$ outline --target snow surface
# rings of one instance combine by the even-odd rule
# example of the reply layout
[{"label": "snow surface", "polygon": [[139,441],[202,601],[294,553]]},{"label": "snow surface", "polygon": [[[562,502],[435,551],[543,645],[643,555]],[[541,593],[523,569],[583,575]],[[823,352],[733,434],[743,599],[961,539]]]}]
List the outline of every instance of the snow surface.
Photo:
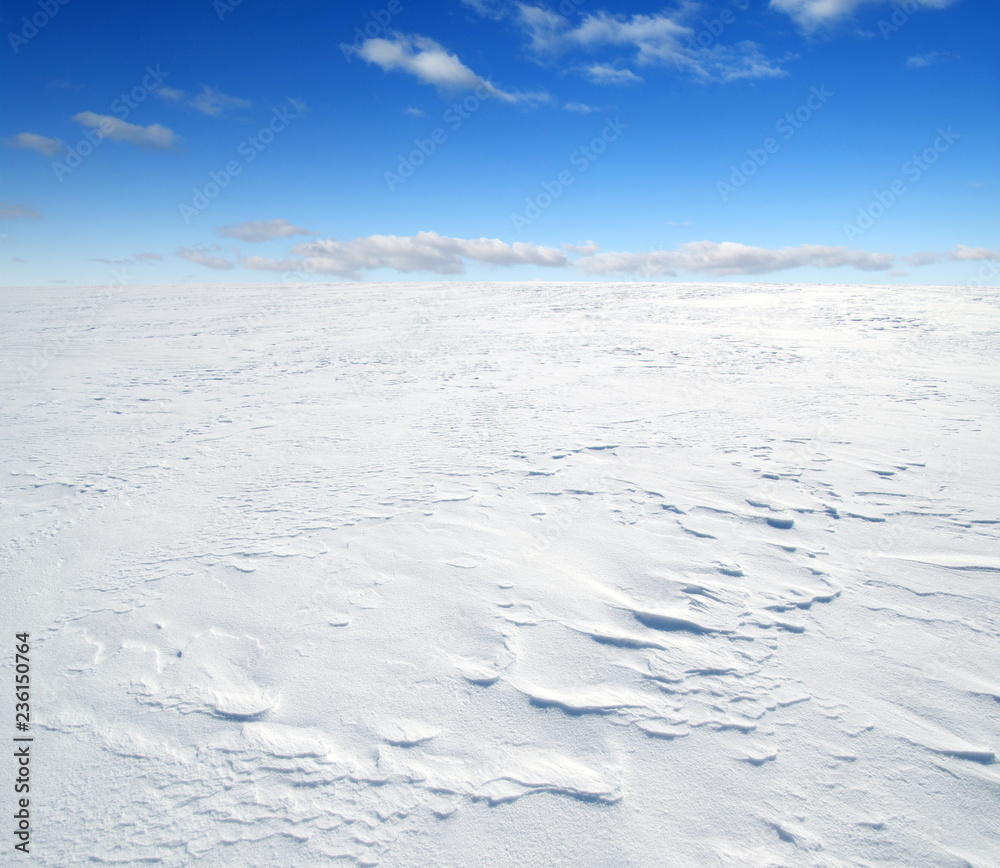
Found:
[{"label": "snow surface", "polygon": [[[15,630],[32,634],[33,856],[16,864],[507,866],[984,866],[1000,864],[1000,589],[1000,449],[1000,290],[972,288],[453,283],[119,288],[85,309],[99,288],[0,290],[4,681],[11,684]],[[5,816],[14,803],[11,783],[2,785]]]}]

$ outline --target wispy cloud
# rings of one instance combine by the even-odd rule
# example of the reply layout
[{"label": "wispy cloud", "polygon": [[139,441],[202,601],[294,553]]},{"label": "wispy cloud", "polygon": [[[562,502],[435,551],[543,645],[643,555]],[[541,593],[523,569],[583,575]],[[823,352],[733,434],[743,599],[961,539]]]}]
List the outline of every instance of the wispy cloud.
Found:
[{"label": "wispy cloud", "polygon": [[463,4],[471,8],[484,17],[496,20],[503,18],[508,14],[510,5],[509,0],[460,0]]},{"label": "wispy cloud", "polygon": [[180,142],[179,137],[169,129],[159,124],[152,124],[146,127],[125,122],[118,118],[86,111],[74,115],[72,119],[87,127],[96,128],[107,137],[114,141],[127,142],[147,149],[172,149]]},{"label": "wispy cloud", "polygon": [[786,55],[779,60],[767,57],[754,42],[742,41],[733,45],[716,44],[706,48],[689,48],[681,54],[673,58],[675,64],[701,81],[726,83],[740,80],[784,77],[787,73],[779,64],[787,60],[793,59],[794,55]]},{"label": "wispy cloud", "polygon": [[956,244],[948,253],[949,260],[954,261],[965,261],[1000,260],[1000,251],[979,247],[975,248],[960,244]]},{"label": "wispy cloud", "polygon": [[957,243],[951,250],[939,252],[919,252],[902,257],[903,261],[914,266],[921,266],[945,262],[968,261],[989,261],[1000,260],[1000,251],[979,247],[971,247]]},{"label": "wispy cloud", "polygon": [[[861,6],[878,4],[887,6],[891,0],[770,0],[770,7],[788,15],[805,31],[811,32],[838,22],[849,17]],[[958,0],[911,0],[912,3],[929,8],[946,8]]]},{"label": "wispy cloud", "polygon": [[195,109],[207,115],[215,117],[230,109],[247,108],[251,106],[251,101],[228,95],[206,85],[202,85],[202,90],[188,103]]},{"label": "wispy cloud", "polygon": [[878,271],[890,268],[895,258],[894,254],[857,251],[849,248],[814,245],[775,249],[750,246],[735,242],[700,241],[682,244],[672,251],[663,250],[637,253],[607,252],[587,256],[573,263],[588,274],[632,274],[642,277],[661,275],[674,275],[681,271],[715,275],[760,274],[808,266],[826,268],[848,266],[867,271]]},{"label": "wispy cloud", "polygon": [[620,55],[612,62],[596,62],[582,69],[584,76],[599,84],[620,84],[638,83],[642,79],[625,64],[650,67],[671,66],[700,80],[726,82],[740,79],[785,76],[777,60],[766,57],[754,42],[742,41],[733,45],[715,44],[703,47],[696,42],[696,29],[688,22],[697,23],[693,16],[696,6],[688,3],[675,13],[615,15],[602,11],[586,14],[577,23],[546,8],[521,3],[518,8],[516,20],[527,36],[530,50],[538,60],[551,61],[573,52],[610,52]]},{"label": "wispy cloud", "polygon": [[33,150],[43,155],[52,157],[61,154],[66,148],[61,140],[47,137],[33,133],[23,132],[3,139],[3,144],[8,147],[28,149]]},{"label": "wispy cloud", "polygon": [[949,52],[935,51],[928,52],[907,57],[904,65],[908,68],[922,68],[930,66],[937,63],[956,59],[957,56]]},{"label": "wispy cloud", "polygon": [[642,83],[643,79],[632,71],[628,69],[619,69],[607,64],[595,63],[585,68],[584,76],[596,84],[607,85],[625,85]]},{"label": "wispy cloud", "polygon": [[25,218],[36,219],[41,217],[41,214],[33,208],[25,204],[19,204],[0,202],[0,219],[21,219]]},{"label": "wispy cloud", "polygon": [[483,89],[491,96],[507,102],[542,102],[549,98],[547,94],[537,93],[518,93],[502,90],[478,75],[455,55],[433,40],[423,36],[395,33],[389,38],[375,38],[366,40],[358,47],[343,45],[343,50],[354,54],[386,71],[400,71],[410,74],[423,83],[432,85],[443,91],[457,91]]},{"label": "wispy cloud", "polygon": [[216,255],[210,252],[206,249],[201,249],[179,248],[176,252],[177,256],[193,263],[217,270],[228,270],[235,267],[235,263],[222,257]]},{"label": "wispy cloud", "polygon": [[561,50],[565,35],[570,27],[568,19],[544,7],[530,5],[523,3],[517,6],[517,21],[529,38],[529,47],[536,55],[545,55],[555,53]]},{"label": "wispy cloud", "polygon": [[[384,269],[404,274],[424,272],[449,275],[463,274],[470,263],[499,267],[530,265],[552,268],[574,267],[586,275],[622,275],[643,279],[688,273],[714,276],[760,275],[806,267],[826,269],[845,268],[899,275],[899,265],[921,266],[942,262],[1000,261],[1000,250],[956,244],[950,251],[901,254],[855,250],[848,247],[804,244],[795,247],[767,248],[732,242],[699,241],[680,244],[675,249],[634,252],[602,251],[597,242],[567,243],[558,248],[522,242],[508,243],[496,238],[456,238],[425,230],[412,236],[374,235],[347,240],[317,239],[294,245],[286,257],[241,256],[238,250],[214,245],[177,249],[176,256],[209,269],[230,270],[238,265],[256,271],[326,275],[358,280],[369,271]],[[159,254],[136,254],[134,260],[160,259]]]},{"label": "wispy cloud", "polygon": [[121,259],[112,259],[100,257],[92,257],[88,260],[104,264],[117,265],[128,265],[137,263],[144,264],[149,264],[155,261],[162,261],[164,257],[158,253],[150,252],[143,252]]},{"label": "wispy cloud", "polygon": [[245,267],[258,270],[281,271],[304,270],[310,273],[327,274],[358,279],[364,271],[386,268],[405,273],[428,272],[443,274],[459,274],[464,272],[467,261],[496,266],[512,266],[526,264],[550,267],[561,267],[568,264],[568,258],[563,250],[521,242],[506,243],[498,239],[466,239],[443,236],[433,232],[420,232],[413,236],[376,235],[344,241],[328,239],[302,243],[292,248],[292,257],[280,260],[250,257],[241,261]]},{"label": "wispy cloud", "polygon": [[284,238],[296,236],[305,236],[317,234],[294,225],[285,219],[275,219],[264,221],[250,221],[218,227],[219,234],[225,237],[235,238],[248,242],[261,242],[277,238]]},{"label": "wispy cloud", "polygon": [[189,99],[183,90],[170,87],[161,87],[156,90],[157,94],[163,98],[176,103],[182,103],[202,113],[213,117],[217,117],[232,109],[248,108],[253,104],[249,100],[228,95],[212,87],[203,84],[200,92]]}]

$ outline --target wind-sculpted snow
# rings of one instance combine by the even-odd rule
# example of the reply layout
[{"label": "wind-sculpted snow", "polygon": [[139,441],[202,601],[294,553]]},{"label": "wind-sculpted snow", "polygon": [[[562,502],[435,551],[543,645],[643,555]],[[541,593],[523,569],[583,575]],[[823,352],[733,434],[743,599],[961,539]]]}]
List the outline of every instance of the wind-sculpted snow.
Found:
[{"label": "wind-sculpted snow", "polygon": [[3,482],[0,504],[8,633],[32,632],[36,753],[33,864],[501,866],[994,865],[999,851],[1000,509],[996,492],[1000,299],[996,289],[459,283],[132,288],[39,366],[32,355],[86,298],[86,290],[4,290],[1,313]]}]

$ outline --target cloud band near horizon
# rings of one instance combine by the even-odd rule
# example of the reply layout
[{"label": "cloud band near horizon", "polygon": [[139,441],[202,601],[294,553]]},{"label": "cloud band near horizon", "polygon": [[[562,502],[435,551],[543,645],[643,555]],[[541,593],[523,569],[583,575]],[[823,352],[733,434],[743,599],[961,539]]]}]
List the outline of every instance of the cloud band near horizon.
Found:
[{"label": "cloud band near horizon", "polygon": [[[229,270],[237,264],[249,270],[327,275],[357,280],[368,271],[387,269],[406,274],[423,272],[447,275],[464,274],[467,262],[496,267],[532,265],[550,268],[575,268],[587,275],[629,275],[639,278],[674,276],[680,273],[701,274],[716,277],[765,274],[805,267],[828,269],[846,267],[868,272],[887,271],[902,264],[916,267],[946,261],[1000,260],[1000,251],[957,244],[950,251],[904,254],[855,250],[847,247],[809,244],[773,249],[732,242],[696,241],[678,245],[675,249],[637,252],[603,251],[594,243],[556,247],[484,238],[472,239],[454,238],[423,230],[412,236],[374,235],[347,240],[318,239],[294,245],[286,258],[238,255],[235,261],[202,251],[179,253],[185,259],[211,268]],[[283,221],[264,221],[246,226],[292,227],[270,237],[306,232]],[[227,231],[222,234],[249,240],[262,240],[256,236]]]}]

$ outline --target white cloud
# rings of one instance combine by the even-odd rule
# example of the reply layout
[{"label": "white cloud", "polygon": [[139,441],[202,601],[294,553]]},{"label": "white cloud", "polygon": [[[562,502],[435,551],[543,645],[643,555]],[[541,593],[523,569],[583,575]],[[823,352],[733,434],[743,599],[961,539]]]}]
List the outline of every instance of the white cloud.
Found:
[{"label": "white cloud", "polygon": [[414,117],[421,117],[425,116],[425,112],[419,108],[413,107],[407,107],[404,112]]},{"label": "white cloud", "polygon": [[579,26],[566,32],[562,37],[564,42],[590,48],[606,45],[613,45],[637,49],[637,58],[640,63],[661,63],[672,59],[682,47],[682,43],[690,33],[690,29],[664,14],[623,16],[613,16],[603,12],[586,15]]},{"label": "white cloud", "polygon": [[937,263],[942,261],[946,258],[946,254],[935,252],[919,252],[902,257],[907,264],[915,266],[922,266]]},{"label": "white cloud", "polygon": [[[891,0],[770,0],[770,7],[788,15],[805,31],[814,31],[848,17],[860,6],[873,3],[888,4]],[[957,0],[911,0],[911,2],[929,8],[945,8]]]},{"label": "white cloud", "polygon": [[28,205],[0,202],[0,219],[40,218],[41,214],[36,210]]},{"label": "white cloud", "polygon": [[331,239],[311,241],[297,245],[292,249],[293,257],[281,260],[250,257],[241,261],[245,267],[258,270],[291,271],[295,270],[357,278],[365,271],[386,268],[401,272],[430,272],[442,274],[459,274],[464,272],[466,260],[490,265],[505,266],[528,264],[550,267],[562,267],[568,264],[567,255],[559,249],[520,242],[508,244],[497,239],[465,239],[442,236],[434,232],[420,232],[413,236],[376,235],[345,241]]},{"label": "white cloud", "polygon": [[[775,61],[765,56],[755,44],[749,41],[742,41],[731,46],[716,44],[706,48],[689,49],[673,58],[675,64],[702,81],[712,81],[727,82],[743,79],[772,78],[781,77],[787,74]],[[792,58],[788,55],[785,60]]]},{"label": "white cloud", "polygon": [[791,16],[803,29],[812,30],[838,19],[848,17],[861,4],[872,0],[771,0],[770,7]]},{"label": "white cloud", "polygon": [[529,38],[530,49],[541,59],[549,60],[572,51],[617,51],[623,54],[615,63],[597,62],[583,70],[585,76],[599,84],[624,84],[640,82],[640,77],[621,64],[626,62],[642,66],[673,66],[703,81],[729,81],[745,78],[775,77],[787,74],[774,61],[764,56],[755,43],[743,41],[733,45],[715,43],[705,46],[698,45],[696,28],[686,24],[688,20],[700,25],[693,15],[696,6],[688,4],[672,15],[664,13],[626,16],[599,12],[586,14],[577,25],[546,8],[520,4],[518,22]]},{"label": "white cloud", "polygon": [[563,105],[564,110],[578,113],[587,114],[591,113],[597,110],[594,107],[587,104],[575,102],[570,102]]},{"label": "white cloud", "polygon": [[176,252],[177,256],[193,263],[201,265],[209,268],[221,270],[226,270],[234,268],[235,263],[222,257],[213,254],[203,249],[197,249],[179,248]]},{"label": "white cloud", "polygon": [[[228,270],[237,266],[260,271],[324,275],[358,279],[366,272],[384,268],[402,273],[427,272],[452,275],[464,273],[468,262],[503,267],[528,264],[553,268],[574,267],[589,275],[630,275],[641,279],[684,272],[705,274],[710,276],[755,275],[806,267],[821,268],[853,268],[863,271],[897,273],[899,263],[918,266],[941,262],[1000,260],[1000,251],[958,244],[945,252],[920,252],[900,257],[893,253],[860,251],[843,246],[809,245],[773,249],[732,242],[699,241],[680,244],[675,249],[640,252],[603,252],[594,241],[562,245],[562,249],[521,242],[508,243],[490,238],[467,239],[444,236],[424,230],[412,236],[375,235],[348,240],[320,239],[298,243],[285,258],[241,257],[235,249],[216,245],[177,249],[178,257],[211,269]],[[137,254],[134,258],[140,261],[163,258],[155,254]],[[238,262],[218,254],[225,253],[236,258]]]},{"label": "white cloud", "polygon": [[100,115],[89,111],[76,114],[72,119],[85,126],[98,129],[107,137],[115,141],[128,142],[145,148],[156,149],[171,149],[179,143],[179,137],[169,129],[159,124],[153,124],[145,127],[128,123],[112,116]]},{"label": "white cloud", "polygon": [[442,88],[459,90],[476,88],[484,82],[472,70],[436,42],[426,37],[395,34],[392,39],[375,38],[366,40],[356,51],[367,62],[376,64],[386,71],[402,70],[413,75],[423,82]]},{"label": "white cloud", "polygon": [[957,244],[948,254],[948,258],[953,261],[970,261],[993,260],[1000,260],[1000,251],[983,248],[972,248],[965,245]]},{"label": "white cloud", "polygon": [[158,95],[173,102],[184,104],[212,117],[218,117],[229,109],[244,108],[249,108],[253,104],[248,100],[228,95],[214,88],[203,84],[200,92],[190,99],[186,99],[186,93],[180,89],[162,86],[155,91]]},{"label": "white cloud", "polygon": [[957,56],[949,52],[941,52],[937,50],[911,56],[906,59],[905,64],[906,68],[922,68],[927,67],[939,62],[957,59]]},{"label": "white cloud", "polygon": [[3,144],[8,147],[31,149],[45,156],[57,156],[65,150],[64,143],[60,140],[31,133],[23,132],[3,139]]},{"label": "white cloud", "polygon": [[644,80],[629,69],[619,69],[606,64],[595,63],[587,67],[584,74],[589,79],[596,84],[609,85],[624,85],[640,83]]},{"label": "white cloud", "polygon": [[422,82],[446,91],[485,89],[488,94],[507,102],[531,101],[538,102],[548,100],[548,95],[535,93],[519,94],[501,90],[476,74],[455,55],[433,40],[422,36],[394,33],[391,39],[380,38],[368,39],[358,47],[343,45],[343,50],[356,54],[367,62],[377,65],[386,71],[402,71],[412,75]]},{"label": "white cloud", "polygon": [[563,36],[569,27],[568,19],[545,8],[523,4],[518,4],[518,22],[525,31],[529,39],[529,46],[531,50],[540,55],[554,53],[560,50]]},{"label": "white cloud", "polygon": [[202,85],[202,90],[188,104],[197,110],[209,116],[217,117],[228,109],[247,108],[251,106],[251,101],[228,95],[206,85]]},{"label": "white cloud", "polygon": [[1000,260],[1000,251],[979,247],[975,248],[960,244],[956,244],[951,250],[940,252],[919,252],[902,257],[909,265],[920,266],[949,261],[981,261]]},{"label": "white cloud", "polygon": [[760,274],[807,266],[825,268],[848,266],[868,271],[884,270],[890,268],[895,258],[893,254],[858,251],[845,247],[833,247],[818,245],[803,245],[792,248],[772,249],[749,246],[735,242],[722,242],[701,241],[682,244],[673,251],[656,251],[637,253],[607,252],[584,257],[573,263],[589,274],[625,273],[644,277],[675,274],[679,271],[704,273],[713,275]]},{"label": "white cloud", "polygon": [[463,4],[473,9],[482,16],[491,19],[498,20],[506,16],[509,11],[509,3],[505,0],[460,0]]},{"label": "white cloud", "polygon": [[276,238],[283,238],[301,235],[307,236],[315,234],[292,224],[283,218],[265,221],[249,221],[223,226],[218,229],[219,233],[226,237],[236,238],[248,242],[261,242]]},{"label": "white cloud", "polygon": [[[112,259],[101,257],[92,257],[88,260],[111,265],[129,265],[138,262],[142,264],[149,264],[155,261],[162,261],[164,257],[158,253],[150,252],[143,252],[121,259]],[[184,258],[191,258],[179,252]]]},{"label": "white cloud", "polygon": [[924,54],[920,54],[908,57],[905,62],[905,66],[909,68],[920,68],[929,66],[937,60],[939,52],[933,51]]}]

